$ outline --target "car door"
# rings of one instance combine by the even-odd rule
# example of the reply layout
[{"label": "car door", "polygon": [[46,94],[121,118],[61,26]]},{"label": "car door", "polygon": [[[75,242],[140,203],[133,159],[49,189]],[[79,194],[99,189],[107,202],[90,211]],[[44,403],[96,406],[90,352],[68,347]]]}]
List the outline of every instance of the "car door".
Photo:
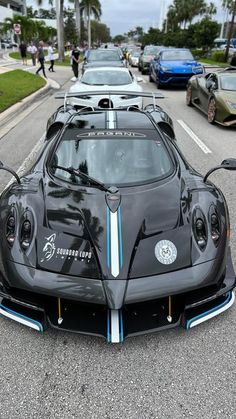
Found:
[{"label": "car door", "polygon": [[198,94],[199,102],[198,104],[204,112],[207,112],[208,107],[208,103],[210,94],[211,93],[209,88],[208,87],[210,83],[210,82],[215,83],[216,79],[216,77],[215,73],[212,73],[208,74],[204,77],[199,77],[198,80]]}]

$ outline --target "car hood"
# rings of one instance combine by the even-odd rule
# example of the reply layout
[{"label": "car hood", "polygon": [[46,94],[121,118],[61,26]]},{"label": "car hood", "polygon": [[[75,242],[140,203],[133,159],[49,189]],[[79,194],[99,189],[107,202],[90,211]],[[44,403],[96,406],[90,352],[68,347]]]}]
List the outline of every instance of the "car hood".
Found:
[{"label": "car hood", "polygon": [[201,67],[201,66],[197,61],[193,60],[189,60],[171,61],[164,61],[164,60],[160,62],[161,67],[165,67],[176,73],[183,72],[188,72],[192,73],[194,69],[194,67]]},{"label": "car hood", "polygon": [[[43,269],[61,271],[66,268],[72,275],[111,279],[124,279],[156,274],[181,268],[191,264],[190,251],[191,230],[188,221],[179,223],[181,211],[180,204],[180,183],[176,177],[160,185],[147,188],[132,188],[120,190],[121,201],[118,210],[113,213],[108,206],[110,198],[106,192],[93,188],[85,188],[84,192],[60,187],[55,183],[51,181],[45,185],[45,198],[44,227],[39,229],[37,236],[39,241],[37,265]],[[177,250],[177,258],[170,266],[158,261],[155,255],[155,247],[157,243],[164,240],[172,241]],[[53,257],[48,260],[45,253],[50,247],[50,240],[52,240],[55,250]],[[114,262],[114,247],[118,258]],[[75,258],[75,250],[78,250],[76,262]],[[113,228],[119,229],[114,233]]]}]

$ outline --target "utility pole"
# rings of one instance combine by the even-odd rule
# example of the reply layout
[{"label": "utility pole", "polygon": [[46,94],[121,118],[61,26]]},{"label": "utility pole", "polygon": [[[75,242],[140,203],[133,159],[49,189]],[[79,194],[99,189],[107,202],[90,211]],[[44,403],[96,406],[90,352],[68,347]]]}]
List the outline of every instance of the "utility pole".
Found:
[{"label": "utility pole", "polygon": [[225,53],[225,57],[224,58],[225,62],[227,62],[229,53],[230,43],[231,38],[232,38],[234,26],[234,22],[236,14],[236,0],[234,0],[232,12],[232,16],[231,20],[230,25],[228,36],[226,49]]},{"label": "utility pole", "polygon": [[59,58],[58,56],[59,61],[63,61],[64,59],[64,29],[63,10],[63,0],[57,0],[56,3],[56,8],[57,28],[57,36],[58,46],[58,50]]}]

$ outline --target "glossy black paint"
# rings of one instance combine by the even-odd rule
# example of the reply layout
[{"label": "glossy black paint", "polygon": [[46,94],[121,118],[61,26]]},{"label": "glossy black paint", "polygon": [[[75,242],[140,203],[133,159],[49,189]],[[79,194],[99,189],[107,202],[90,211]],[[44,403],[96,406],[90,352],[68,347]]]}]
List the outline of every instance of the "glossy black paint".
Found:
[{"label": "glossy black paint", "polygon": [[[109,130],[106,116],[109,110],[102,110],[78,114],[73,109],[61,107],[48,121],[46,140],[36,163],[20,180],[20,184],[13,183],[2,194],[0,204],[0,233],[2,238],[0,246],[0,297],[10,301],[14,297],[21,304],[37,301],[52,326],[58,327],[53,309],[55,300],[59,297],[65,300],[65,305],[72,301],[71,317],[77,307],[88,314],[93,311],[92,305],[103,325],[106,309],[122,309],[130,305],[153,301],[159,305],[161,300],[172,296],[178,300],[178,307],[173,325],[180,324],[179,316],[184,314],[186,294],[200,291],[213,294],[226,291],[226,281],[228,285],[227,291],[234,287],[235,281],[228,241],[229,221],[227,206],[222,192],[190,167],[179,150],[174,135],[170,137],[159,121],[168,124],[173,133],[172,122],[161,108],[149,108],[145,112],[137,111],[115,110],[117,125],[114,129],[118,137],[128,130],[144,134],[149,138],[160,139],[164,144],[173,164],[173,169],[167,177],[157,182],[115,189],[109,193],[94,187],[69,183],[55,176],[50,168],[51,157],[67,125],[73,120],[77,120],[79,132],[101,132]],[[123,260],[117,277],[113,276],[107,261],[107,208],[114,213],[120,210]],[[162,240],[170,240],[177,248],[177,259],[171,264],[160,263],[155,256],[155,245]],[[204,251],[198,247],[193,231],[193,214],[197,211],[203,214],[206,222],[207,242]],[[33,232],[28,249],[22,249],[21,230],[27,212],[33,221]],[[211,237],[210,216],[213,207],[220,220],[220,239],[216,246]],[[6,236],[6,221],[13,210],[15,215],[16,233],[14,243],[10,246]],[[70,325],[69,319],[61,328],[93,334],[105,335],[93,327]],[[164,322],[159,328],[172,326]],[[127,307],[127,318],[133,317]],[[146,329],[142,324],[140,334]],[[137,334],[135,327],[132,332]]]}]

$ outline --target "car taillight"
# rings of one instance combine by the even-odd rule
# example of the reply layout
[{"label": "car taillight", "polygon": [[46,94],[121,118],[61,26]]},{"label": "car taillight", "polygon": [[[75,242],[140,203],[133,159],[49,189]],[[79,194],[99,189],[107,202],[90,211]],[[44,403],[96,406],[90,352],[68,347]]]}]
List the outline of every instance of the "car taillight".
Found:
[{"label": "car taillight", "polygon": [[202,251],[206,248],[207,242],[207,226],[205,217],[202,211],[198,208],[194,211],[193,218],[193,230],[195,239],[200,250]]},{"label": "car taillight", "polygon": [[21,227],[20,242],[23,249],[23,250],[27,250],[31,243],[33,234],[33,218],[32,214],[28,211],[24,213],[23,221]]},{"label": "car taillight", "polygon": [[16,234],[16,214],[14,208],[9,215],[7,219],[6,226],[5,235],[6,233],[6,239],[9,245],[12,246],[13,246],[15,240]]}]

